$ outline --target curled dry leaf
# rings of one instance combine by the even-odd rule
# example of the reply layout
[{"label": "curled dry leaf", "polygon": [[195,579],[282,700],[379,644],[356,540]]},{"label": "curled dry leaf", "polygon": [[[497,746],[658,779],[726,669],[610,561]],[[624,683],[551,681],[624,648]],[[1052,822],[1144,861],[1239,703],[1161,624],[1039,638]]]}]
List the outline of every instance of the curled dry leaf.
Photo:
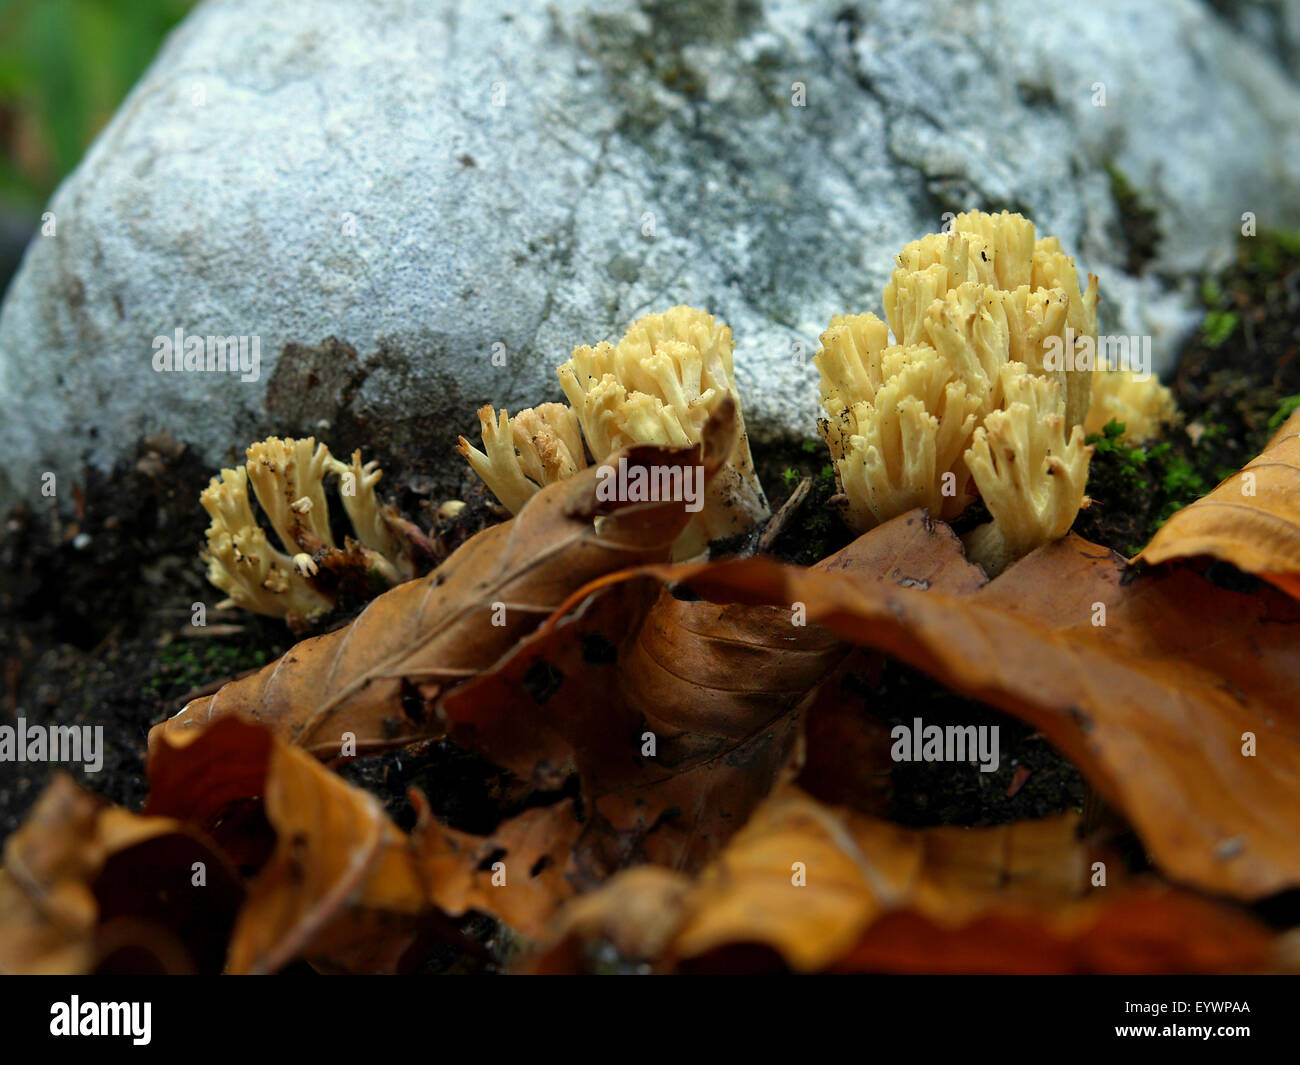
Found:
[{"label": "curled dry leaf", "polygon": [[773,793],[696,880],[664,870],[634,869],[620,874],[599,890],[570,904],[557,921],[554,944],[530,965],[534,972],[560,972],[589,968],[596,947],[607,942],[622,958],[649,962],[661,969],[728,970],[741,957],[752,967],[757,946],[794,971],[987,972],[1190,972],[1254,970],[1274,964],[1276,942],[1270,933],[1238,910],[1150,881],[1124,881],[1119,860],[1106,861],[1108,886],[1092,887],[1094,859],[1110,859],[1078,841],[1074,815],[979,829],[948,827],[911,830],[858,814],[821,805],[791,786]]},{"label": "curled dry leaf", "polygon": [[[241,894],[236,875],[203,837],[169,817],[143,817],[111,805],[79,788],[68,775],[58,774],[39,797],[25,823],[7,839],[0,877],[0,974],[79,974],[125,966],[134,971],[172,972],[219,971],[227,932]],[[200,865],[203,883],[194,882]]]},{"label": "curled dry leaf", "polygon": [[584,826],[574,812],[572,800],[528,811],[506,821],[488,838],[450,828],[434,820],[422,796],[411,794],[419,816],[411,839],[428,883],[431,901],[444,913],[457,918],[473,910],[491,914],[530,938],[539,938],[560,900],[571,897],[575,889],[568,857],[577,845]]},{"label": "curled dry leaf", "polygon": [[[740,607],[679,600],[650,581],[612,578],[583,592],[574,611],[562,610],[491,670],[448,695],[441,704],[452,737],[542,788],[559,788],[572,771],[581,778],[582,802],[566,800],[508,822],[489,838],[467,837],[431,824],[415,835],[431,856],[470,853],[465,894],[527,935],[537,935],[559,899],[603,881],[619,868],[646,861],[672,868],[699,869],[741,824],[790,763],[800,731],[800,707],[847,651],[845,644],[817,625],[805,625],[797,606]],[[826,580],[854,571],[893,585],[970,592],[985,582],[982,573],[965,561],[958,542],[946,525],[931,523],[918,510],[884,525],[817,567]],[[490,883],[496,859],[523,885],[542,877],[546,890],[504,889]],[[458,913],[464,899],[437,894],[439,905]]]},{"label": "curled dry leaf", "polygon": [[[681,500],[646,503],[608,502],[597,499],[597,466],[540,491],[514,519],[476,534],[429,576],[400,585],[376,599],[347,627],[296,645],[280,659],[252,675],[227,684],[215,694],[194,701],[150,733],[151,751],[162,736],[174,736],[231,714],[258,720],[320,758],[336,758],[345,752],[346,733],[355,741],[346,753],[365,754],[436,736],[442,727],[431,707],[438,696],[488,667],[515,642],[534,629],[575,589],[607,572],[668,557],[672,543],[690,518]],[[650,466],[682,468],[700,463],[700,448],[667,449],[643,447],[625,451],[629,470]],[[716,468],[705,440],[705,478]],[[714,434],[734,432],[734,427],[714,422]]]},{"label": "curled dry leaf", "polygon": [[956,690],[1011,713],[1039,728],[1137,829],[1154,861],[1171,877],[1229,896],[1252,899],[1300,886],[1300,708],[1294,696],[1300,677],[1300,603],[1267,587],[1251,597],[1219,588],[1186,569],[1135,575],[1121,557],[1073,536],[1041,548],[975,593],[924,592],[839,573],[833,576],[759,560],[650,568],[666,581],[686,581],[694,592],[716,602],[763,604],[804,602],[808,617],[852,641],[888,652]]},{"label": "curled dry leaf", "polygon": [[1300,412],[1296,413],[1279,429],[1262,453],[1237,473],[1222,482],[1212,492],[1172,515],[1137,558],[1150,563],[1201,555],[1213,556],[1269,581],[1300,599]]},{"label": "curled dry leaf", "polygon": [[147,810],[205,827],[224,849],[257,867],[230,938],[225,970],[232,973],[270,973],[301,955],[332,969],[364,967],[369,971],[391,971],[429,918],[436,918],[428,901],[428,891],[405,835],[392,824],[376,797],[348,783],[301,750],[254,723],[231,716],[206,729],[161,738],[150,764],[151,791]]},{"label": "curled dry leaf", "polygon": [[801,789],[824,803],[847,806],[862,813],[884,816],[889,811],[894,793],[891,727],[887,720],[870,712],[871,690],[865,681],[878,672],[884,655],[860,648],[851,653],[819,687],[804,710],[801,762],[796,782]]}]

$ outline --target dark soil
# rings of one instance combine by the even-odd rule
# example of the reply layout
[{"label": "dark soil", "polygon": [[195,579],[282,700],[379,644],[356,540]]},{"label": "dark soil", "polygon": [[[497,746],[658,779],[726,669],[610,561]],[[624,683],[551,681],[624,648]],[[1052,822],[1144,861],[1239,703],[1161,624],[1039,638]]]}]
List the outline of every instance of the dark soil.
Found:
[{"label": "dark soil", "polygon": [[878,675],[878,687],[870,698],[872,705],[887,707],[882,713],[888,726],[911,725],[919,717],[928,726],[990,726],[998,728],[999,764],[994,772],[984,772],[977,763],[899,762],[891,773],[892,797],[888,818],[910,827],[943,824],[990,825],[1046,816],[1071,809],[1082,812],[1087,788],[1080,774],[1031,727],[975,701],[957,695],[933,682],[928,676],[886,658]]},{"label": "dark soil", "polygon": [[[212,473],[182,443],[160,436],[142,442],[135,458],[106,476],[91,472],[58,507],[21,507],[8,514],[0,541],[0,657],[5,685],[0,721],[24,715],[30,723],[105,725],[105,759],[101,773],[73,775],[88,788],[135,809],[145,798],[143,759],[147,731],[200,692],[280,656],[296,639],[278,621],[210,609],[219,597],[206,582],[197,554],[206,520],[197,498]],[[1095,504],[1075,524],[1080,535],[1130,555],[1174,512],[1259,453],[1288,398],[1300,395],[1300,238],[1262,236],[1243,241],[1239,262],[1202,292],[1211,316],[1183,354],[1173,386],[1183,418],[1160,443],[1134,449],[1116,426],[1097,440],[1089,489]],[[864,687],[859,712],[878,724],[998,724],[1002,765],[991,774],[967,764],[899,763],[890,772],[887,815],[906,825],[989,824],[1083,808],[1088,799],[1082,776],[1032,729],[984,705],[949,692],[923,675],[878,655],[858,680]],[[422,789],[440,818],[466,831],[487,832],[506,816],[573,792],[534,794],[510,774],[446,741],[357,761],[341,772],[378,795],[403,828],[413,820],[407,789]],[[852,539],[834,503],[835,485],[823,445],[817,439],[773,441],[756,449],[757,464],[775,511],[805,477],[813,480],[808,497],[770,548],[781,559],[809,565]],[[403,513],[429,532],[444,553],[502,515],[484,491],[464,476],[458,492],[468,505],[454,521],[437,517],[438,505],[448,497],[440,482],[396,463],[382,485]],[[56,766],[0,763],[0,840],[14,830]],[[471,946],[432,953],[425,969],[482,969],[503,951],[494,924],[481,920],[462,927],[473,942],[489,945],[486,955]],[[320,368],[307,351],[296,368],[305,379],[276,378],[280,406],[303,421],[321,412],[293,407],[295,391],[309,386]],[[194,603],[209,603],[207,628],[189,624]],[[362,430],[331,409],[351,442]],[[356,382],[351,363],[344,359],[343,393]],[[346,610],[324,624],[346,623]]]}]

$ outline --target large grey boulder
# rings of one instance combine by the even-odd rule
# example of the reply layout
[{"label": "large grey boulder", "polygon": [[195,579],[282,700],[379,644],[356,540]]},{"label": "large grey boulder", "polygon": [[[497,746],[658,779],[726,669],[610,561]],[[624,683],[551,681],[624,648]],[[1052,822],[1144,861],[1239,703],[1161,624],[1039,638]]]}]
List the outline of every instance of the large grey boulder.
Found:
[{"label": "large grey boulder", "polygon": [[[1,503],[36,495],[43,470],[74,477],[85,460],[107,468],[144,434],[167,428],[216,463],[264,432],[342,421],[437,472],[482,401],[515,407],[559,396],[553,370],[575,343],[615,337],[634,316],[682,301],[706,307],[731,324],[738,339],[738,376],[754,433],[813,430],[817,374],[807,360],[832,313],[878,309],[879,291],[900,245],[940,226],[943,213],[975,207],[1023,209],[1103,279],[1104,331],[1151,335],[1164,363],[1191,322],[1189,294],[1197,274],[1227,259],[1247,210],[1263,224],[1297,223],[1300,206],[1300,92],[1272,53],[1197,0],[1102,0],[1086,5],[1004,0],[965,3],[774,0],[470,2],[205,0],[177,31],[49,207],[56,232],[34,240],[0,315]],[[157,344],[180,328],[186,336],[258,338],[259,374],[156,372]],[[1108,167],[1124,175],[1155,211],[1164,238],[1142,277],[1134,276]],[[303,349],[332,336],[352,346]]]}]

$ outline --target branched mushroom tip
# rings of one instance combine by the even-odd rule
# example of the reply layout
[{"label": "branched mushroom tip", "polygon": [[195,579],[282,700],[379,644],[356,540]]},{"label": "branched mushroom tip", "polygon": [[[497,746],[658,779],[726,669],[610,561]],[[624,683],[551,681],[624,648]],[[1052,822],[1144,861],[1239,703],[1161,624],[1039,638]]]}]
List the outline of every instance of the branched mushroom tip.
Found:
[{"label": "branched mushroom tip", "polygon": [[735,402],[737,433],[726,463],[707,488],[704,507],[678,541],[678,557],[700,550],[711,540],[745,531],[768,515],[767,503],[755,473],[733,375],[733,342],[730,329],[702,310],[681,306],[635,320],[619,342],[578,347],[557,372],[569,405],[550,403],[520,412],[512,418],[487,406],[479,412],[483,450],[476,449],[462,437],[458,449],[506,508],[516,514],[540,487],[571,475],[587,465],[586,452],[599,464],[630,445],[689,446],[700,442],[704,425],[728,395]]},{"label": "branched mushroom tip", "polygon": [[[817,357],[825,416],[818,425],[831,453],[850,524],[862,532],[918,505],[949,521],[977,497],[983,498],[994,521],[966,538],[972,556],[992,573],[1041,544],[1065,534],[1083,503],[1090,449],[1082,444],[1097,375],[1086,359],[1074,360],[1075,352],[1096,345],[1097,279],[1081,286],[1073,262],[1054,237],[1038,237],[1033,224],[1015,213],[957,215],[950,233],[932,234],[905,246],[883,295],[886,322],[872,314],[833,318]],[[1159,394],[1144,383],[1142,394],[1124,392],[1130,405],[1152,413],[1167,410]]]},{"label": "branched mushroom tip", "polygon": [[969,557],[991,574],[1000,573],[1012,562],[1040,545],[1065,536],[1079,511],[1086,504],[1085,489],[1092,446],[1085,446],[1082,426],[1073,426],[1067,442],[1058,384],[1010,364],[1003,371],[1007,407],[989,414],[977,430],[964,458],[993,521],[968,533],[964,540]]},{"label": "branched mushroom tip", "polygon": [[484,450],[475,449],[463,436],[459,438],[458,449],[487,486],[512,513],[517,513],[541,487],[570,476],[587,465],[577,418],[571,409],[562,404],[549,403],[521,411],[512,418],[503,409],[498,414],[488,405],[478,411]]},{"label": "branched mushroom tip", "polygon": [[223,469],[201,494],[200,501],[211,517],[204,554],[209,581],[227,595],[221,607],[236,606],[260,614],[307,619],[328,610],[331,601],[301,577],[291,556],[273,547],[253,515],[247,491],[248,475],[246,466],[235,469]]},{"label": "branched mushroom tip", "polygon": [[[374,489],[382,474],[375,463],[362,464],[359,450],[348,464],[334,458],[327,447],[313,439],[270,438],[248,447],[245,466],[221,471],[199,497],[211,517],[204,554],[210,582],[228,595],[222,606],[234,605],[260,614],[283,617],[295,625],[304,625],[333,607],[333,592],[316,580],[324,567],[361,566],[391,585],[414,575],[409,546],[398,530],[398,523],[380,503]],[[333,540],[324,483],[326,474],[339,478],[338,493],[356,536],[339,549]],[[274,547],[255,518],[248,492],[249,484],[283,550]]]}]

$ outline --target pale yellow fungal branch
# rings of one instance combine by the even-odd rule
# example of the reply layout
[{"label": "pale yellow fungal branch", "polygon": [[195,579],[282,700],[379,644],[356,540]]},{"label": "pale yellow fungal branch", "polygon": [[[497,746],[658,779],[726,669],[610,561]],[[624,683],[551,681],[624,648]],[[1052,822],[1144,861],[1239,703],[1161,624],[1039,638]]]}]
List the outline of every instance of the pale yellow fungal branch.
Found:
[{"label": "pale yellow fungal branch", "polygon": [[254,613],[296,619],[304,623],[328,610],[333,600],[317,590],[301,576],[291,556],[273,547],[254,517],[248,495],[248,474],[246,466],[235,469],[223,469],[200,495],[200,502],[212,518],[206,533],[206,549],[203,553],[209,581],[228,596],[220,607],[236,606]]},{"label": "pale yellow fungal branch", "polygon": [[[1035,245],[1031,285],[1035,292],[1059,293],[1064,296],[1066,307],[1066,352],[1070,353],[1069,341],[1073,343],[1074,358],[1070,361],[1075,368],[1064,374],[1066,398],[1066,423],[1069,428],[1085,422],[1095,388],[1095,381],[1086,362],[1085,353],[1092,352],[1095,360],[1097,336],[1098,278],[1094,275],[1088,275],[1086,288],[1081,290],[1078,275],[1073,258],[1064,253],[1056,237],[1045,237],[1038,240]],[[1049,336],[1059,335],[1058,327],[1045,328],[1037,341],[1038,349],[1043,351]]]},{"label": "pale yellow fungal branch", "polygon": [[981,398],[969,395],[963,382],[953,377],[948,367],[932,348],[918,347],[899,351],[912,357],[876,391],[875,403],[857,403],[824,428],[842,489],[848,498],[849,521],[857,527],[870,527],[916,506],[925,506],[934,516],[952,519],[971,501],[970,476],[961,459],[975,425]]},{"label": "pale yellow fungal branch", "polygon": [[997,288],[993,258],[986,250],[986,242],[977,235],[955,231],[945,234],[932,234],[906,245],[895,259],[897,266],[883,291],[882,297],[887,320],[897,342],[901,344],[915,343],[924,339],[923,317],[933,301],[966,284],[976,284],[984,288]]},{"label": "pale yellow fungal branch", "polygon": [[[1086,289],[1081,291],[1073,260],[1062,251],[1055,237],[1037,238],[1034,224],[1017,214],[972,212],[956,215],[949,233],[931,234],[907,245],[896,258],[897,267],[882,294],[887,318],[898,344],[927,342],[927,315],[934,301],[965,287],[969,294],[958,302],[968,316],[979,305],[1003,321],[1011,339],[1009,360],[1024,362],[1037,372],[1054,372],[1065,387],[1067,424],[1082,424],[1091,392],[1090,365],[1075,371],[1071,357],[1076,346],[1095,350],[1096,332],[1097,279],[1090,275]],[[1044,353],[1050,337],[1060,338],[1060,368],[1044,370]],[[989,380],[996,383],[995,367],[985,369]]]},{"label": "pale yellow fungal branch", "polygon": [[246,469],[257,499],[282,543],[289,549],[315,550],[316,542],[333,548],[323,479],[332,462],[328,449],[311,438],[299,439],[272,437],[249,446],[246,452]]},{"label": "pale yellow fungal branch", "polygon": [[1143,443],[1159,436],[1164,426],[1175,419],[1177,412],[1172,393],[1152,375],[1142,376],[1126,370],[1110,370],[1099,368],[1094,373],[1092,405],[1085,425],[1088,435],[1099,434],[1112,419],[1124,424],[1126,438],[1132,443]]},{"label": "pale yellow fungal branch", "polygon": [[1000,406],[1000,371],[1009,358],[1013,324],[1008,322],[1007,308],[994,298],[998,293],[973,283],[966,283],[950,291],[927,307],[922,323],[923,336],[939,358],[979,401],[979,418]]},{"label": "pale yellow fungal branch", "polygon": [[1037,237],[1034,224],[1019,214],[1003,211],[995,214],[976,211],[958,214],[953,223],[953,232],[959,236],[976,237],[981,243],[982,258],[991,259],[995,281],[985,282],[1006,292],[1031,284]]},{"label": "pale yellow fungal branch", "polygon": [[1077,337],[1092,336],[1095,340],[1097,333],[1098,278],[1094,275],[1088,275],[1087,289],[1080,290],[1078,273],[1073,259],[1062,250],[1057,237],[1044,237],[1037,240],[1034,250],[1030,285],[1033,290],[1058,290],[1064,293],[1069,303],[1068,323]]},{"label": "pale yellow fungal branch", "polygon": [[1074,426],[1066,439],[1063,397],[1058,382],[1028,373],[1022,365],[1011,363],[1002,371],[1006,408],[987,415],[964,457],[993,522],[978,527],[964,537],[968,556],[992,576],[1002,572],[1007,565],[1041,545],[1065,536],[1086,500],[1085,489],[1092,446],[1085,446],[1082,426]]},{"label": "pale yellow fungal branch", "polygon": [[[633,322],[617,345],[579,346],[557,372],[563,389],[578,418],[594,459],[601,461],[614,452],[633,444],[680,446],[698,443],[704,424],[726,394],[738,399],[733,378],[733,343],[730,329],[702,310],[680,306],[661,314],[649,314]],[[737,458],[753,471],[742,419]]]},{"label": "pale yellow fungal branch", "polygon": [[[1061,290],[1030,290],[1026,285],[1010,291],[986,290],[981,294],[985,305],[1006,332],[1008,361],[1020,362],[1036,374],[1054,376],[1065,389],[1069,384],[1064,371],[1048,369],[1045,365],[1047,355],[1057,341],[1065,345],[1069,302]],[[1088,382],[1086,376],[1077,379]]]},{"label": "pale yellow fungal branch", "polygon": [[375,460],[362,465],[361,452],[357,448],[348,463],[331,458],[328,469],[339,478],[339,496],[357,537],[362,544],[385,559],[400,559],[407,550],[407,544],[394,528],[376,494],[375,487],[384,474]]},{"label": "pale yellow fungal branch", "polygon": [[833,317],[829,328],[821,337],[822,349],[814,361],[821,374],[821,391],[823,398],[843,403],[842,397],[852,396],[863,402],[872,403],[876,392],[886,378],[887,372],[882,366],[882,357],[889,344],[889,327],[874,314]]},{"label": "pale yellow fungal branch", "polygon": [[[349,572],[361,571],[391,585],[414,576],[411,533],[391,509],[380,504],[374,489],[382,474],[374,462],[363,465],[359,450],[347,464],[333,458],[327,447],[313,439],[271,438],[249,446],[244,467],[222,470],[199,497],[210,518],[204,554],[210,582],[228,595],[222,606],[236,606],[264,615],[284,617],[294,628],[304,627],[333,607],[337,586]],[[339,494],[358,539],[348,538],[343,549],[336,546],[331,530],[324,478],[331,474],[339,478]],[[274,548],[255,517],[248,491],[249,484],[284,550]]]},{"label": "pale yellow fungal branch", "polygon": [[572,476],[588,464],[578,421],[571,408],[559,403],[547,403],[519,413],[514,420],[513,429],[525,474],[540,484],[548,484]]},{"label": "pale yellow fungal branch", "polygon": [[462,436],[457,448],[488,487],[511,513],[517,513],[540,488],[571,475],[587,465],[577,418],[569,407],[555,402],[520,411],[512,420],[504,409],[495,416],[490,405],[478,411],[484,450],[479,452]]}]

